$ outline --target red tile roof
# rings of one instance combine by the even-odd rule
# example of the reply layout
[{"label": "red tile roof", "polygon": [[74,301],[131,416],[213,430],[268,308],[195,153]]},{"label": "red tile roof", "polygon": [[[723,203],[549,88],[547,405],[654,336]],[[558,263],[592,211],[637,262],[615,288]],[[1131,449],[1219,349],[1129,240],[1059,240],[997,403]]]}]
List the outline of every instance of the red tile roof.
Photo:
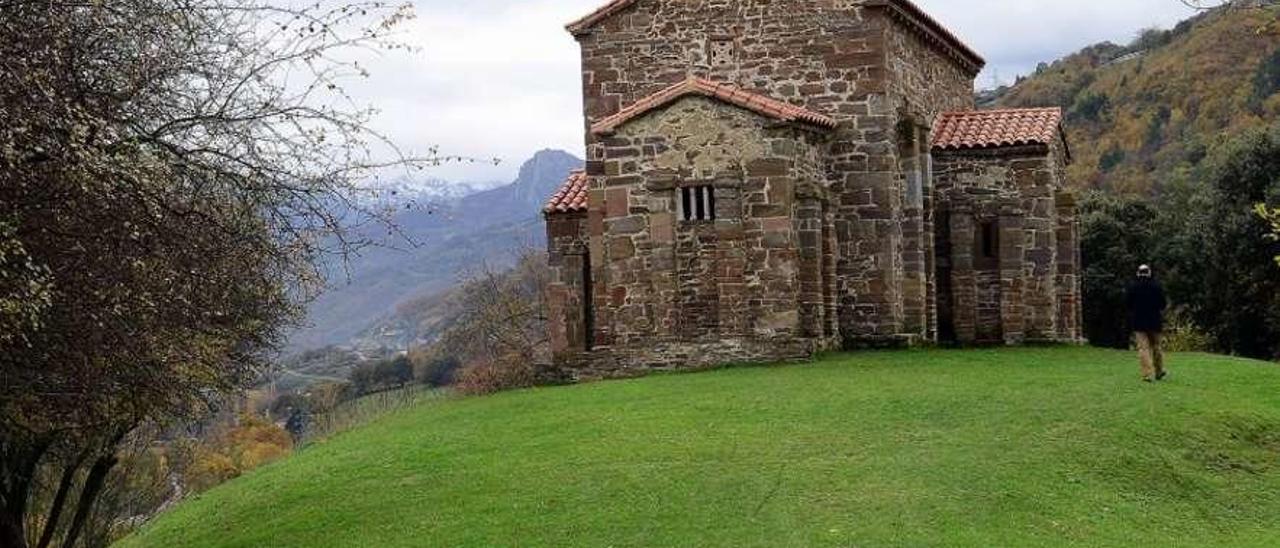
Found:
[{"label": "red tile roof", "polygon": [[1060,108],[1039,108],[1035,109],[1018,109],[988,110],[944,113],[938,118],[933,131],[933,145],[934,149],[953,150],[1041,144],[1048,145],[1063,132],[1061,126],[1063,116]]},{"label": "red tile roof", "polygon": [[[975,73],[979,72],[985,64],[985,60],[945,27],[929,15],[910,0],[865,0],[865,6],[872,8],[888,8],[892,15],[921,31],[927,39],[931,39],[947,49],[955,52],[957,57]],[[566,25],[566,29],[575,36],[585,34],[601,22],[635,4],[636,0],[613,0],[581,18]]]},{"label": "red tile roof", "polygon": [[610,133],[626,123],[650,111],[667,105],[682,97],[689,95],[699,95],[723,101],[774,119],[786,122],[801,122],[833,129],[838,124],[835,120],[826,116],[794,105],[742,90],[733,85],[693,77],[644,98],[612,115],[592,124],[591,131],[596,134]]},{"label": "red tile roof", "polygon": [[588,210],[588,192],[589,178],[583,170],[577,170],[570,173],[567,179],[550,199],[544,210],[548,214],[578,212]]}]

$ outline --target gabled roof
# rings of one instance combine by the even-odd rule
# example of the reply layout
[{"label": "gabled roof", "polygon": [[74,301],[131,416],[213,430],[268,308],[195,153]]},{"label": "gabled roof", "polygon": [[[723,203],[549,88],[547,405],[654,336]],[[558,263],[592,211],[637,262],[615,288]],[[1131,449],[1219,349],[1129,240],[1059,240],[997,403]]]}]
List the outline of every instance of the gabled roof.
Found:
[{"label": "gabled roof", "polygon": [[[865,0],[864,6],[871,8],[887,9],[891,15],[920,32],[927,39],[934,42],[950,52],[976,74],[985,66],[985,61],[980,55],[970,48],[944,26],[925,12],[910,0]],[[566,25],[566,29],[575,36],[583,35],[600,23],[634,5],[637,0],[613,0],[581,18]]]},{"label": "gabled roof", "polygon": [[572,34],[577,35],[583,34],[600,22],[634,4],[636,0],[613,0],[603,6],[581,18],[566,25],[566,29]]},{"label": "gabled roof", "polygon": [[933,148],[940,150],[958,150],[1033,145],[1048,145],[1064,133],[1061,126],[1063,115],[1060,108],[986,110],[944,113],[938,119],[933,130]]},{"label": "gabled roof", "polygon": [[550,199],[543,211],[548,214],[565,213],[584,211],[588,210],[588,191],[589,179],[584,170],[577,170],[572,172]]},{"label": "gabled roof", "polygon": [[866,0],[864,5],[869,8],[886,10],[890,16],[905,24],[922,36],[925,40],[940,48],[976,76],[986,66],[985,59],[961,40],[947,28],[910,0]]},{"label": "gabled roof", "polygon": [[699,95],[725,102],[783,122],[800,122],[827,128],[834,128],[838,124],[835,120],[827,116],[793,105],[761,95],[744,91],[731,84],[720,83],[705,79],[692,77],[684,81],[644,98],[612,115],[601,120],[592,125],[591,130],[593,134],[604,134],[611,133],[624,124],[653,110],[667,105],[683,97],[690,95]]}]

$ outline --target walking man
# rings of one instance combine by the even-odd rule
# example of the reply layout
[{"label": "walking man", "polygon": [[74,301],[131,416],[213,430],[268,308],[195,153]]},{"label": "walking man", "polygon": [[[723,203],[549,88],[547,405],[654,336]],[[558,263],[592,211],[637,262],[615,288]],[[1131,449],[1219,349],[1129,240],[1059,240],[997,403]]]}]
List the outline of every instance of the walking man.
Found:
[{"label": "walking man", "polygon": [[1164,365],[1160,339],[1163,328],[1163,314],[1168,305],[1162,286],[1155,280],[1151,266],[1143,265],[1139,268],[1137,278],[1128,290],[1127,298],[1131,321],[1139,352],[1143,381],[1148,382],[1163,380],[1167,375]]}]

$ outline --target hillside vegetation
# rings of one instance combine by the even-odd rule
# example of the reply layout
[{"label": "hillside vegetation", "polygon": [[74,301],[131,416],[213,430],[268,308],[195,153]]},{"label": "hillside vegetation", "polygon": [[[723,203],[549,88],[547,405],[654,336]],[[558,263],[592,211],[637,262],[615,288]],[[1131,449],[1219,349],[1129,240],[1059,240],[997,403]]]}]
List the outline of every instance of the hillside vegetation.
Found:
[{"label": "hillside vegetation", "polygon": [[1139,383],[1135,358],[1127,352],[1077,348],[865,353],[830,356],[811,365],[730,369],[427,403],[342,435],[188,501],[123,542],[123,546],[886,546],[1276,546],[1280,538],[1280,392],[1280,367],[1269,363],[1198,354],[1174,355],[1172,379],[1157,385]]},{"label": "hillside vegetation", "polygon": [[1067,111],[1067,129],[1075,162],[1070,168],[1071,180],[1081,186],[1141,195],[1159,189],[1171,181],[1192,178],[1202,159],[1222,139],[1275,120],[1280,110],[1280,26],[1273,24],[1279,13],[1274,9],[1219,9],[1197,16],[1168,31],[1146,30],[1134,43],[1124,47],[1108,43],[1095,45],[1053,63],[1042,65],[1036,74],[997,94],[992,105],[1009,107],[1059,105]]}]

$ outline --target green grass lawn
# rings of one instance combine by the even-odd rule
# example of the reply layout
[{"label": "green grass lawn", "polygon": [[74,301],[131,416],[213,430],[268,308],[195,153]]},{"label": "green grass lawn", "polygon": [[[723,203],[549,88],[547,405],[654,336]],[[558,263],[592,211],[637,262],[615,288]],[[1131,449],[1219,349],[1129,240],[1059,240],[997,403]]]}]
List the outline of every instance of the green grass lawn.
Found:
[{"label": "green grass lawn", "polygon": [[1172,378],[1158,385],[1140,384],[1135,355],[1077,347],[956,351],[900,351],[834,355],[808,365],[737,369],[508,393],[492,397],[438,401],[394,414],[189,500],[124,542],[124,546],[1034,546],[1280,546],[1280,365],[1199,354],[1171,355]]}]

